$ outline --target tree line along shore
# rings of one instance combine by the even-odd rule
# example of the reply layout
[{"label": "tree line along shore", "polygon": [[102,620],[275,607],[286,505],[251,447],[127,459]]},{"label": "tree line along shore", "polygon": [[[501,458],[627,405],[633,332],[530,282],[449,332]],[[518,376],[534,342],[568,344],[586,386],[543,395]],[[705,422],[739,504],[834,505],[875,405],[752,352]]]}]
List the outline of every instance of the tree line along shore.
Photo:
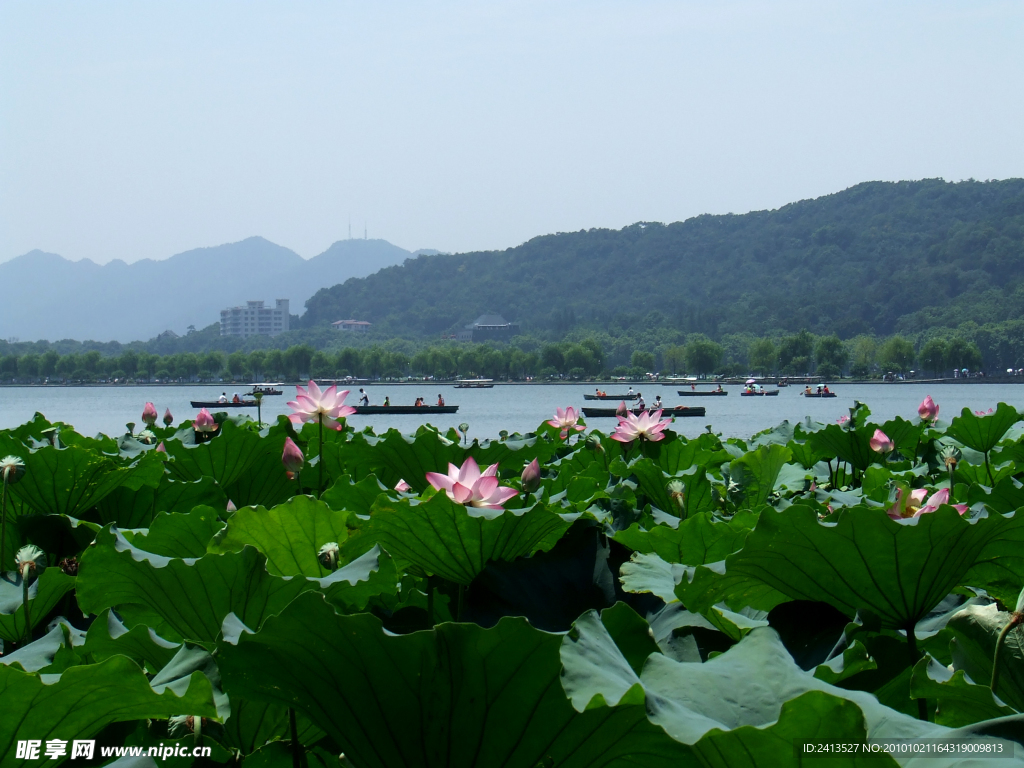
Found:
[{"label": "tree line along shore", "polygon": [[844,341],[835,335],[817,336],[806,331],[776,338],[733,335],[717,341],[696,333],[680,343],[650,344],[635,348],[595,337],[551,343],[522,339],[505,344],[448,341],[418,346],[401,343],[319,350],[303,343],[282,349],[203,353],[185,352],[163,355],[129,349],[108,356],[97,350],[62,354],[54,350],[11,352],[0,357],[0,384],[174,383],[192,383],[228,379],[236,381],[367,379],[433,378],[439,380],[484,377],[502,381],[643,379],[655,373],[665,376],[733,377],[749,375],[795,377],[812,376],[826,380],[844,377],[867,381],[906,376],[931,379],[953,379],[955,371],[1005,376],[1007,367],[1016,370],[1015,362],[987,366],[978,344],[958,336],[931,339],[919,345],[899,335],[882,338],[863,336]]}]

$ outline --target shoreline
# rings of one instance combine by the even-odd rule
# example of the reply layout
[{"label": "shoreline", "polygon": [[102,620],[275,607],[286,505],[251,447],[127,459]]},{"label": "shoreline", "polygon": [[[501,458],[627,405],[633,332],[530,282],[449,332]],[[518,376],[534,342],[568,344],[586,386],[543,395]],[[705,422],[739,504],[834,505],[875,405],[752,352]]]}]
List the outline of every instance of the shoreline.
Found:
[{"label": "shoreline", "polygon": [[[639,381],[597,380],[587,381],[495,381],[493,386],[574,386],[625,387],[686,386],[694,383],[699,388],[713,386],[744,386],[744,380],[689,380],[669,381],[661,380]],[[827,382],[830,387],[840,387],[846,385],[878,385],[997,384],[1001,385],[1024,384],[1024,377],[974,377],[966,378],[918,379],[890,381],[874,379],[845,379]],[[85,388],[218,387],[251,387],[252,383],[222,381],[218,382],[118,383],[58,383],[36,384],[0,384],[0,388]],[[329,379],[321,379],[316,382],[323,387],[335,384],[356,388],[360,386],[376,387],[387,386],[428,386],[434,384],[453,387],[457,381],[375,381],[339,382]],[[789,387],[816,386],[823,382],[808,380],[808,377],[794,377],[789,379]],[[777,386],[777,379],[772,376],[756,380],[763,386]],[[305,382],[281,383],[282,388]],[[489,389],[494,387],[478,388]]]}]

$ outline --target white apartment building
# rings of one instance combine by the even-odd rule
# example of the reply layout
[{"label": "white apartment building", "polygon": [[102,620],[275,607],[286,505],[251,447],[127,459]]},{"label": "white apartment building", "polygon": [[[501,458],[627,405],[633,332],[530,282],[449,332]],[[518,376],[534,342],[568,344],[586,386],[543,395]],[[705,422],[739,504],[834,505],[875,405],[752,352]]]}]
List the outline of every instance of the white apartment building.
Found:
[{"label": "white apartment building", "polygon": [[289,330],[289,299],[276,299],[276,307],[264,307],[264,301],[248,301],[246,306],[234,307],[222,310],[220,323],[222,336],[237,336],[246,337],[256,335],[274,336]]}]

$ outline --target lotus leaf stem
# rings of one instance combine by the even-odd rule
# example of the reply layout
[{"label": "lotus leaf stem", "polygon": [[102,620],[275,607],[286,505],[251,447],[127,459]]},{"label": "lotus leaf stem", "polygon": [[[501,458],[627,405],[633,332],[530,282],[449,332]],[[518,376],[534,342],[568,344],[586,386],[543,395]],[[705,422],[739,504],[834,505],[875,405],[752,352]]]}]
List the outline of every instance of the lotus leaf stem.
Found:
[{"label": "lotus leaf stem", "polygon": [[984,456],[987,473],[991,483],[994,485],[994,479],[991,468],[989,460],[989,452],[985,450]]},{"label": "lotus leaf stem", "polygon": [[22,580],[23,602],[25,617],[25,638],[24,642],[27,646],[31,641],[31,626],[29,602],[28,589],[28,578],[29,566],[27,563],[21,572]]},{"label": "lotus leaf stem", "polygon": [[7,483],[6,478],[4,478],[2,492],[0,492],[0,575],[6,572],[4,568],[5,555],[6,521],[6,505]]},{"label": "lotus leaf stem", "polygon": [[319,413],[319,439],[318,468],[318,477],[317,498],[321,497],[323,490],[323,446],[324,442],[323,437],[323,413]]},{"label": "lotus leaf stem", "polygon": [[196,746],[201,747],[203,744],[202,717],[200,716],[193,716],[193,732]]},{"label": "lotus leaf stem", "polygon": [[1002,658],[1002,649],[1005,640],[1009,633],[1024,620],[1024,614],[1015,612],[997,637],[993,658],[990,688],[994,697],[996,695],[1000,669]]},{"label": "lotus leaf stem", "polygon": [[[910,659],[910,664],[912,668],[920,659],[921,655],[917,646],[917,641],[915,631],[915,624],[911,623],[906,629]],[[929,721],[927,706],[927,700],[923,698],[918,698],[917,701],[919,719],[925,721]]]},{"label": "lotus leaf stem", "polygon": [[292,756],[293,768],[300,768],[301,764],[301,759],[302,747],[299,741],[298,734],[295,711],[293,707],[289,707],[289,721],[292,746]]}]

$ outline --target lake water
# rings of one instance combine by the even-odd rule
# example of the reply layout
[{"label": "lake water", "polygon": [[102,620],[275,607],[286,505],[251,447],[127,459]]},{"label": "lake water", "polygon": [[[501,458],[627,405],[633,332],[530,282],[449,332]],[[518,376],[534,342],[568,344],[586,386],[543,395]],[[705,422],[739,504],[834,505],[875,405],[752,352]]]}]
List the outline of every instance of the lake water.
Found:
[{"label": "lake water", "polygon": [[[706,406],[706,417],[677,419],[673,428],[688,437],[701,433],[707,425],[727,437],[746,437],[784,421],[797,422],[807,416],[828,423],[845,414],[855,399],[867,403],[878,422],[900,415],[912,419],[921,400],[929,393],[941,407],[940,417],[948,421],[965,407],[984,411],[1002,401],[1024,410],[1024,386],[1011,384],[920,384],[836,385],[837,399],[802,398],[800,387],[784,388],[778,397],[740,397],[738,386],[727,386],[730,396],[713,398],[677,397],[678,384],[638,385],[648,403],[659,393],[666,405]],[[513,432],[533,431],[544,419],[552,418],[557,407],[584,406],[583,394],[594,392],[594,384],[566,385],[562,384],[498,385],[491,389],[456,389],[451,385],[430,384],[421,386],[376,384],[366,387],[372,404],[379,404],[389,395],[393,404],[412,404],[418,395],[433,404],[440,392],[448,405],[459,404],[458,414],[426,416],[351,416],[350,421],[357,429],[369,424],[378,433],[392,427],[410,433],[426,420],[443,430],[468,422],[470,437],[493,438],[503,429]],[[129,420],[141,425],[141,412],[146,401],[153,401],[161,416],[168,406],[177,421],[194,418],[198,410],[191,407],[190,400],[216,400],[224,386],[139,386],[123,387],[7,387],[0,389],[0,428],[13,427],[30,419],[37,410],[50,420],[71,423],[81,434],[120,434]],[[286,404],[294,395],[293,387],[282,387],[286,394],[264,398],[262,412],[265,421],[290,412]],[[616,423],[613,418],[590,419],[589,426],[610,432]],[[347,400],[355,405],[357,386]],[[229,387],[228,396],[244,388]],[[608,392],[626,390],[607,385]],[[254,418],[256,409],[243,409]]]}]

